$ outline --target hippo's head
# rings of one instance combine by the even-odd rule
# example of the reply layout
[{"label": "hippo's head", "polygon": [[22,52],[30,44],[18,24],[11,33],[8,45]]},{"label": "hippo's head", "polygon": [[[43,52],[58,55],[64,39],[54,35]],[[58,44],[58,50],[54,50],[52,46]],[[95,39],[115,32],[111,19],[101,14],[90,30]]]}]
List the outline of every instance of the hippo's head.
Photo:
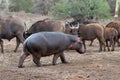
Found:
[{"label": "hippo's head", "polygon": [[76,42],[71,44],[70,47],[71,50],[75,50],[79,53],[81,54],[85,53],[85,49],[81,40],[79,39],[81,38],[77,38]]},{"label": "hippo's head", "polygon": [[84,48],[83,43],[79,42],[75,42],[77,43],[74,43],[75,49],[78,53],[82,54],[85,53],[85,49]]}]

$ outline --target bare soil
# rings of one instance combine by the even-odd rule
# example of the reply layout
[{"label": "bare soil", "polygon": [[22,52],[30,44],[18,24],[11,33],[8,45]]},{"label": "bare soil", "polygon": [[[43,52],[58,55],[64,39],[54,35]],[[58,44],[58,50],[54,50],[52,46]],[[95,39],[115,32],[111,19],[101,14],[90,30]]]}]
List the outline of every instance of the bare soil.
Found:
[{"label": "bare soil", "polygon": [[[11,41],[4,40],[4,49],[5,53],[3,55],[0,50],[0,80],[120,80],[120,47],[116,47],[115,51],[109,52],[108,51],[104,52],[98,52],[99,48],[99,45],[97,40],[94,41],[93,46],[88,46],[90,42],[86,42],[87,46],[87,50],[85,54],[78,54],[77,52],[73,51],[65,51],[65,54],[66,60],[70,63],[66,64],[61,64],[61,62],[59,58],[57,62],[58,64],[55,66],[52,65],[52,58],[53,56],[44,57],[41,59],[42,67],[36,67],[32,60],[32,56],[30,56],[25,60],[24,64],[25,68],[18,68],[18,61],[20,56],[22,52],[22,45],[20,45],[19,49],[15,54],[13,51],[15,47],[16,43],[15,39],[14,39]],[[21,18],[26,22],[27,26],[28,27],[30,27],[35,21],[46,18],[38,15],[27,14],[27,15],[24,13],[6,13],[7,12],[3,13],[6,17],[5,13],[8,14],[17,16]],[[111,20],[105,20],[101,22],[103,23],[101,24],[106,25],[109,21],[113,21]],[[1,47],[0,49],[1,51]]]},{"label": "bare soil", "polygon": [[0,80],[120,80],[120,48],[118,47],[116,47],[115,51],[111,52],[105,51],[107,52],[98,52],[99,46],[97,39],[90,48],[89,43],[88,41],[87,44],[87,52],[84,54],[78,54],[77,52],[73,51],[65,51],[65,54],[66,60],[70,63],[66,64],[61,64],[61,62],[59,58],[57,62],[58,63],[55,67],[51,64],[53,56],[44,57],[41,59],[42,67],[36,67],[34,63],[32,61],[32,56],[30,56],[25,60],[24,64],[25,68],[19,68],[17,67],[19,58],[21,54],[22,50],[22,44],[19,49],[15,54],[13,51],[15,47],[15,39],[13,39],[13,40],[9,42],[6,39],[4,42],[5,53],[3,55],[1,52],[0,57]]}]

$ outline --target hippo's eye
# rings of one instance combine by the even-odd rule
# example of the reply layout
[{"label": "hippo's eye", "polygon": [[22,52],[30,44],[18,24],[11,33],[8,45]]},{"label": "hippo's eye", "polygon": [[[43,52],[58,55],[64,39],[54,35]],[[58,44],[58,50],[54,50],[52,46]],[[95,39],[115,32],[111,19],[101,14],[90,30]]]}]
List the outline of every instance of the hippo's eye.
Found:
[{"label": "hippo's eye", "polygon": [[81,47],[83,43],[82,42],[78,42],[79,46]]}]

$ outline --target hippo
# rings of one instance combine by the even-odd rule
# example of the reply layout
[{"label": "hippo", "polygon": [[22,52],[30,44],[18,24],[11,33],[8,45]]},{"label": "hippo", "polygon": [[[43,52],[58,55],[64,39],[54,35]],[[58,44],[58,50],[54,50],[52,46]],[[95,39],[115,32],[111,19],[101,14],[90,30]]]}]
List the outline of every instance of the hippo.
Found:
[{"label": "hippo", "polygon": [[86,51],[85,50],[83,46],[82,42],[79,37],[69,34],[67,34],[60,32],[37,32],[39,33],[35,33],[30,36],[24,41],[23,46],[23,52],[19,59],[19,62],[18,67],[21,68],[23,67],[23,63],[26,57],[31,54],[33,58],[33,62],[37,65],[36,66],[40,67],[41,66],[40,59],[42,57],[51,56],[49,55],[54,55],[52,63],[54,65],[56,65],[56,61],[58,58],[59,56],[62,62],[63,63],[67,63],[67,61],[65,59],[64,53],[62,53],[66,50],[75,50],[79,53],[82,54]]}]

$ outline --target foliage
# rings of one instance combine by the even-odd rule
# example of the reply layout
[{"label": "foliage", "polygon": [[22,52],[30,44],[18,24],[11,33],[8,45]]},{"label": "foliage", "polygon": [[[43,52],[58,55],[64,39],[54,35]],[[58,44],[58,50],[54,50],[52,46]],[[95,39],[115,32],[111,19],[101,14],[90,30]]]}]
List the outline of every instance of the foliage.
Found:
[{"label": "foliage", "polygon": [[34,3],[33,7],[33,11],[34,13],[38,13],[43,15],[47,15],[49,10],[50,10],[50,7],[55,4],[55,3],[59,1],[60,0],[33,0],[33,5]]},{"label": "foliage", "polygon": [[12,3],[9,8],[10,11],[21,11],[22,10],[27,12],[31,12],[32,10],[33,5],[32,0],[11,0],[11,4]]},{"label": "foliage", "polygon": [[10,4],[9,0],[0,0],[0,9],[4,9],[8,10],[9,4]]},{"label": "foliage", "polygon": [[50,13],[56,17],[60,17],[65,18],[72,17],[76,19],[80,19],[80,18],[84,19],[88,18],[86,19],[101,18],[108,18],[110,15],[110,8],[107,1],[105,0],[62,0],[58,3],[57,3],[51,7],[51,9]]}]

